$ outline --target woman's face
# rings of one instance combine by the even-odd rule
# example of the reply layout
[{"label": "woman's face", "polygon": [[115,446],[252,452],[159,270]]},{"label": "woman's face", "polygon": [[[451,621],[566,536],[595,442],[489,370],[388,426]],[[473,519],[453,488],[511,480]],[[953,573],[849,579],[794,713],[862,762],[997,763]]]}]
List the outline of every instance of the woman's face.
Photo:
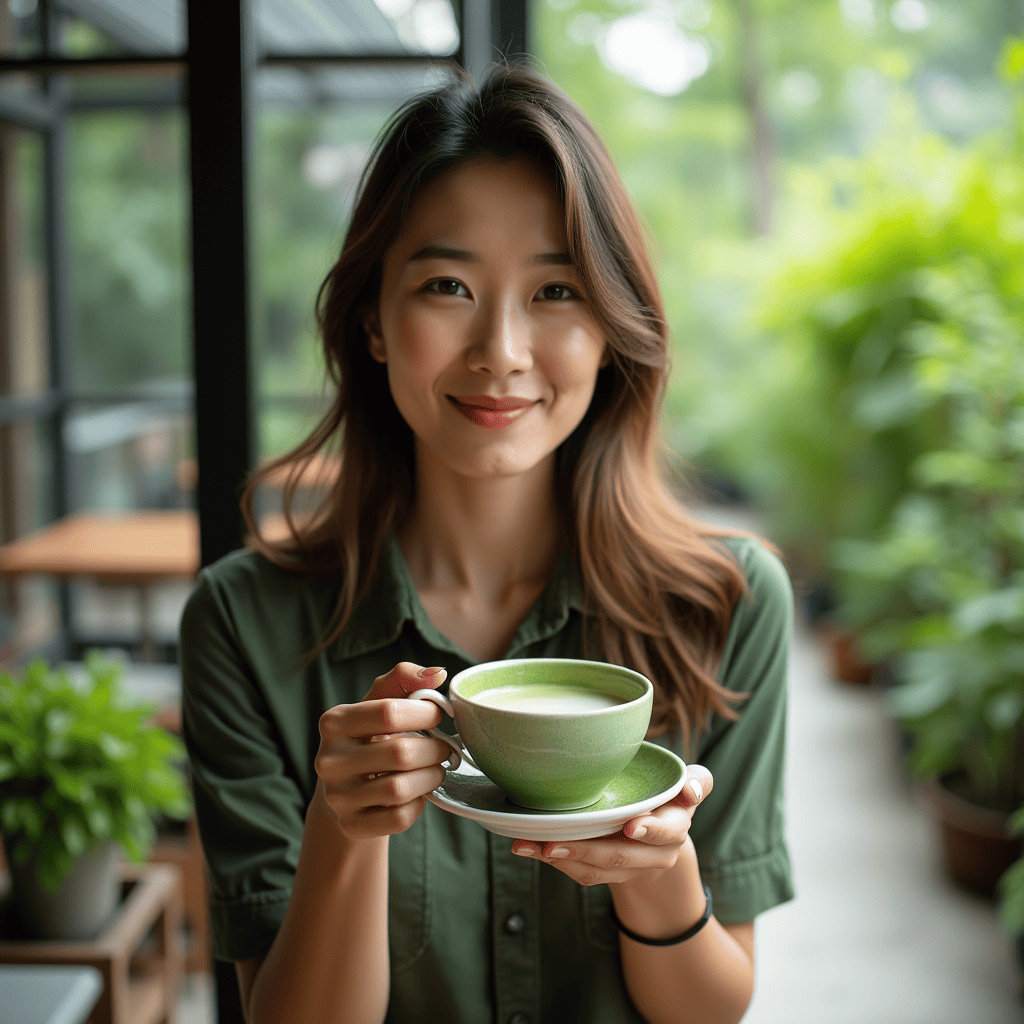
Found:
[{"label": "woman's face", "polygon": [[550,176],[525,158],[505,160],[482,158],[461,165],[428,184],[414,200],[402,232],[384,255],[378,317],[367,324],[371,357],[386,365],[393,400],[416,437],[418,456],[436,459],[458,474],[471,477],[508,476],[534,469],[549,458],[581,421],[589,405],[607,348],[567,254],[563,207]]}]

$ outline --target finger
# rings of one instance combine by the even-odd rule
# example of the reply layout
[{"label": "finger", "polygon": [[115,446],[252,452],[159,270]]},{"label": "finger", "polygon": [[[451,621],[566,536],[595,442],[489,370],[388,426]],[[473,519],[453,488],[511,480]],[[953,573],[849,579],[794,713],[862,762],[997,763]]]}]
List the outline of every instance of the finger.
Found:
[{"label": "finger", "polygon": [[413,663],[401,662],[387,673],[376,678],[370,689],[364,697],[363,701],[376,700],[384,698],[401,698],[417,689],[439,687],[444,681],[447,674],[443,667],[422,667]]},{"label": "finger", "polygon": [[350,772],[355,775],[364,776],[396,772],[407,772],[438,765],[452,756],[450,748],[440,740],[411,733],[384,737],[360,749],[348,759]]},{"label": "finger", "polygon": [[623,832],[626,837],[652,846],[679,845],[684,841],[689,830],[692,811],[681,805],[678,798],[658,808],[654,811],[630,820],[624,825]]},{"label": "finger", "polygon": [[367,739],[372,736],[396,733],[421,731],[439,726],[442,716],[439,708],[430,702],[397,698],[386,698],[378,700],[365,700],[356,704],[340,706],[330,709],[320,717],[320,734],[326,738],[349,737]]},{"label": "finger", "polygon": [[707,768],[701,765],[688,765],[686,775],[687,781],[679,795],[685,807],[696,807],[711,793],[713,786],[713,776]]},{"label": "finger", "polygon": [[572,843],[558,842],[543,844],[539,857],[556,865],[572,864],[609,871],[633,871],[668,868],[674,864],[678,854],[678,847],[648,845],[631,841],[620,834],[615,836]]},{"label": "finger", "polygon": [[346,834],[355,837],[372,837],[396,834],[407,830],[421,814],[427,802],[423,796],[398,807],[378,807],[368,808],[346,821]]},{"label": "finger", "polygon": [[398,772],[377,777],[362,784],[360,792],[359,801],[363,808],[378,807],[398,807],[425,796],[443,784],[447,776],[445,769],[439,765],[434,765],[412,771]]}]

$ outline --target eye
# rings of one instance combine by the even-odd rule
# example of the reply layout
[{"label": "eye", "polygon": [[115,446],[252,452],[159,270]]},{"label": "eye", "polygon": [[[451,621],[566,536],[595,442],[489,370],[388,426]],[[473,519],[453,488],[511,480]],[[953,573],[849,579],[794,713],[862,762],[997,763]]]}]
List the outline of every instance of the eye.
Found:
[{"label": "eye", "polygon": [[577,297],[575,292],[568,285],[554,283],[543,286],[537,296],[545,301],[563,301]]},{"label": "eye", "polygon": [[464,286],[456,279],[438,279],[427,283],[426,289],[447,296],[468,296],[468,292]]}]

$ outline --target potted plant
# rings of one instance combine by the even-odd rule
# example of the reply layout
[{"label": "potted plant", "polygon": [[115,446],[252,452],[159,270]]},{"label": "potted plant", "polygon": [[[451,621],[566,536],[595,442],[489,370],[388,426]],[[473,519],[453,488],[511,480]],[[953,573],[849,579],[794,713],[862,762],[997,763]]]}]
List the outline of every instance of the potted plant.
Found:
[{"label": "potted plant", "polygon": [[183,746],[177,738],[147,721],[154,708],[134,701],[120,685],[121,666],[94,651],[85,659],[85,678],[77,684],[65,670],[52,670],[42,659],[30,663],[19,677],[0,673],[0,826],[17,909],[26,932],[34,938],[84,939],[96,935],[119,901],[118,863],[121,853],[138,864],[146,859],[155,838],[153,818],[157,813],[184,819],[190,812],[190,799],[182,767]]},{"label": "potted plant", "polygon": [[909,732],[911,769],[927,781],[932,804],[941,819],[948,867],[955,878],[976,890],[993,893],[997,879],[1018,856],[1021,842],[1010,830],[1010,814],[1024,802],[1024,403],[1024,294],[1010,294],[985,266],[966,254],[954,263],[928,273],[926,283],[943,315],[936,324],[918,329],[908,341],[912,353],[907,401],[944,423],[932,447],[917,459],[911,469],[912,486],[896,507],[886,532],[878,541],[851,540],[839,547],[836,562],[847,614],[861,632],[872,656],[890,658],[895,683],[891,696],[894,713]]}]

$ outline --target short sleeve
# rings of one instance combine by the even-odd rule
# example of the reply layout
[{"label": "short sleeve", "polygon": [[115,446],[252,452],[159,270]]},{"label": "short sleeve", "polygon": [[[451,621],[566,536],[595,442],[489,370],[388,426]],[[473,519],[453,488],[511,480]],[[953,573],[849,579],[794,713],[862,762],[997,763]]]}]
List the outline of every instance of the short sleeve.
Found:
[{"label": "short sleeve", "polygon": [[267,953],[283,920],[299,858],[306,804],[297,781],[286,770],[272,718],[239,638],[237,625],[212,580],[205,572],[183,610],[180,632],[183,732],[189,759],[196,815],[208,867],[213,953],[221,959],[241,960]]},{"label": "short sleeve", "polygon": [[691,832],[704,879],[713,892],[716,917],[725,925],[749,921],[764,911],[794,897],[790,859],[784,836],[784,789],[788,663],[793,621],[793,598],[789,578],[779,559],[760,543],[745,539],[730,544],[747,578],[748,591],[736,605],[719,673],[719,681],[731,690],[748,694],[735,721],[715,718],[695,758],[714,775],[714,789],[694,816]]}]

